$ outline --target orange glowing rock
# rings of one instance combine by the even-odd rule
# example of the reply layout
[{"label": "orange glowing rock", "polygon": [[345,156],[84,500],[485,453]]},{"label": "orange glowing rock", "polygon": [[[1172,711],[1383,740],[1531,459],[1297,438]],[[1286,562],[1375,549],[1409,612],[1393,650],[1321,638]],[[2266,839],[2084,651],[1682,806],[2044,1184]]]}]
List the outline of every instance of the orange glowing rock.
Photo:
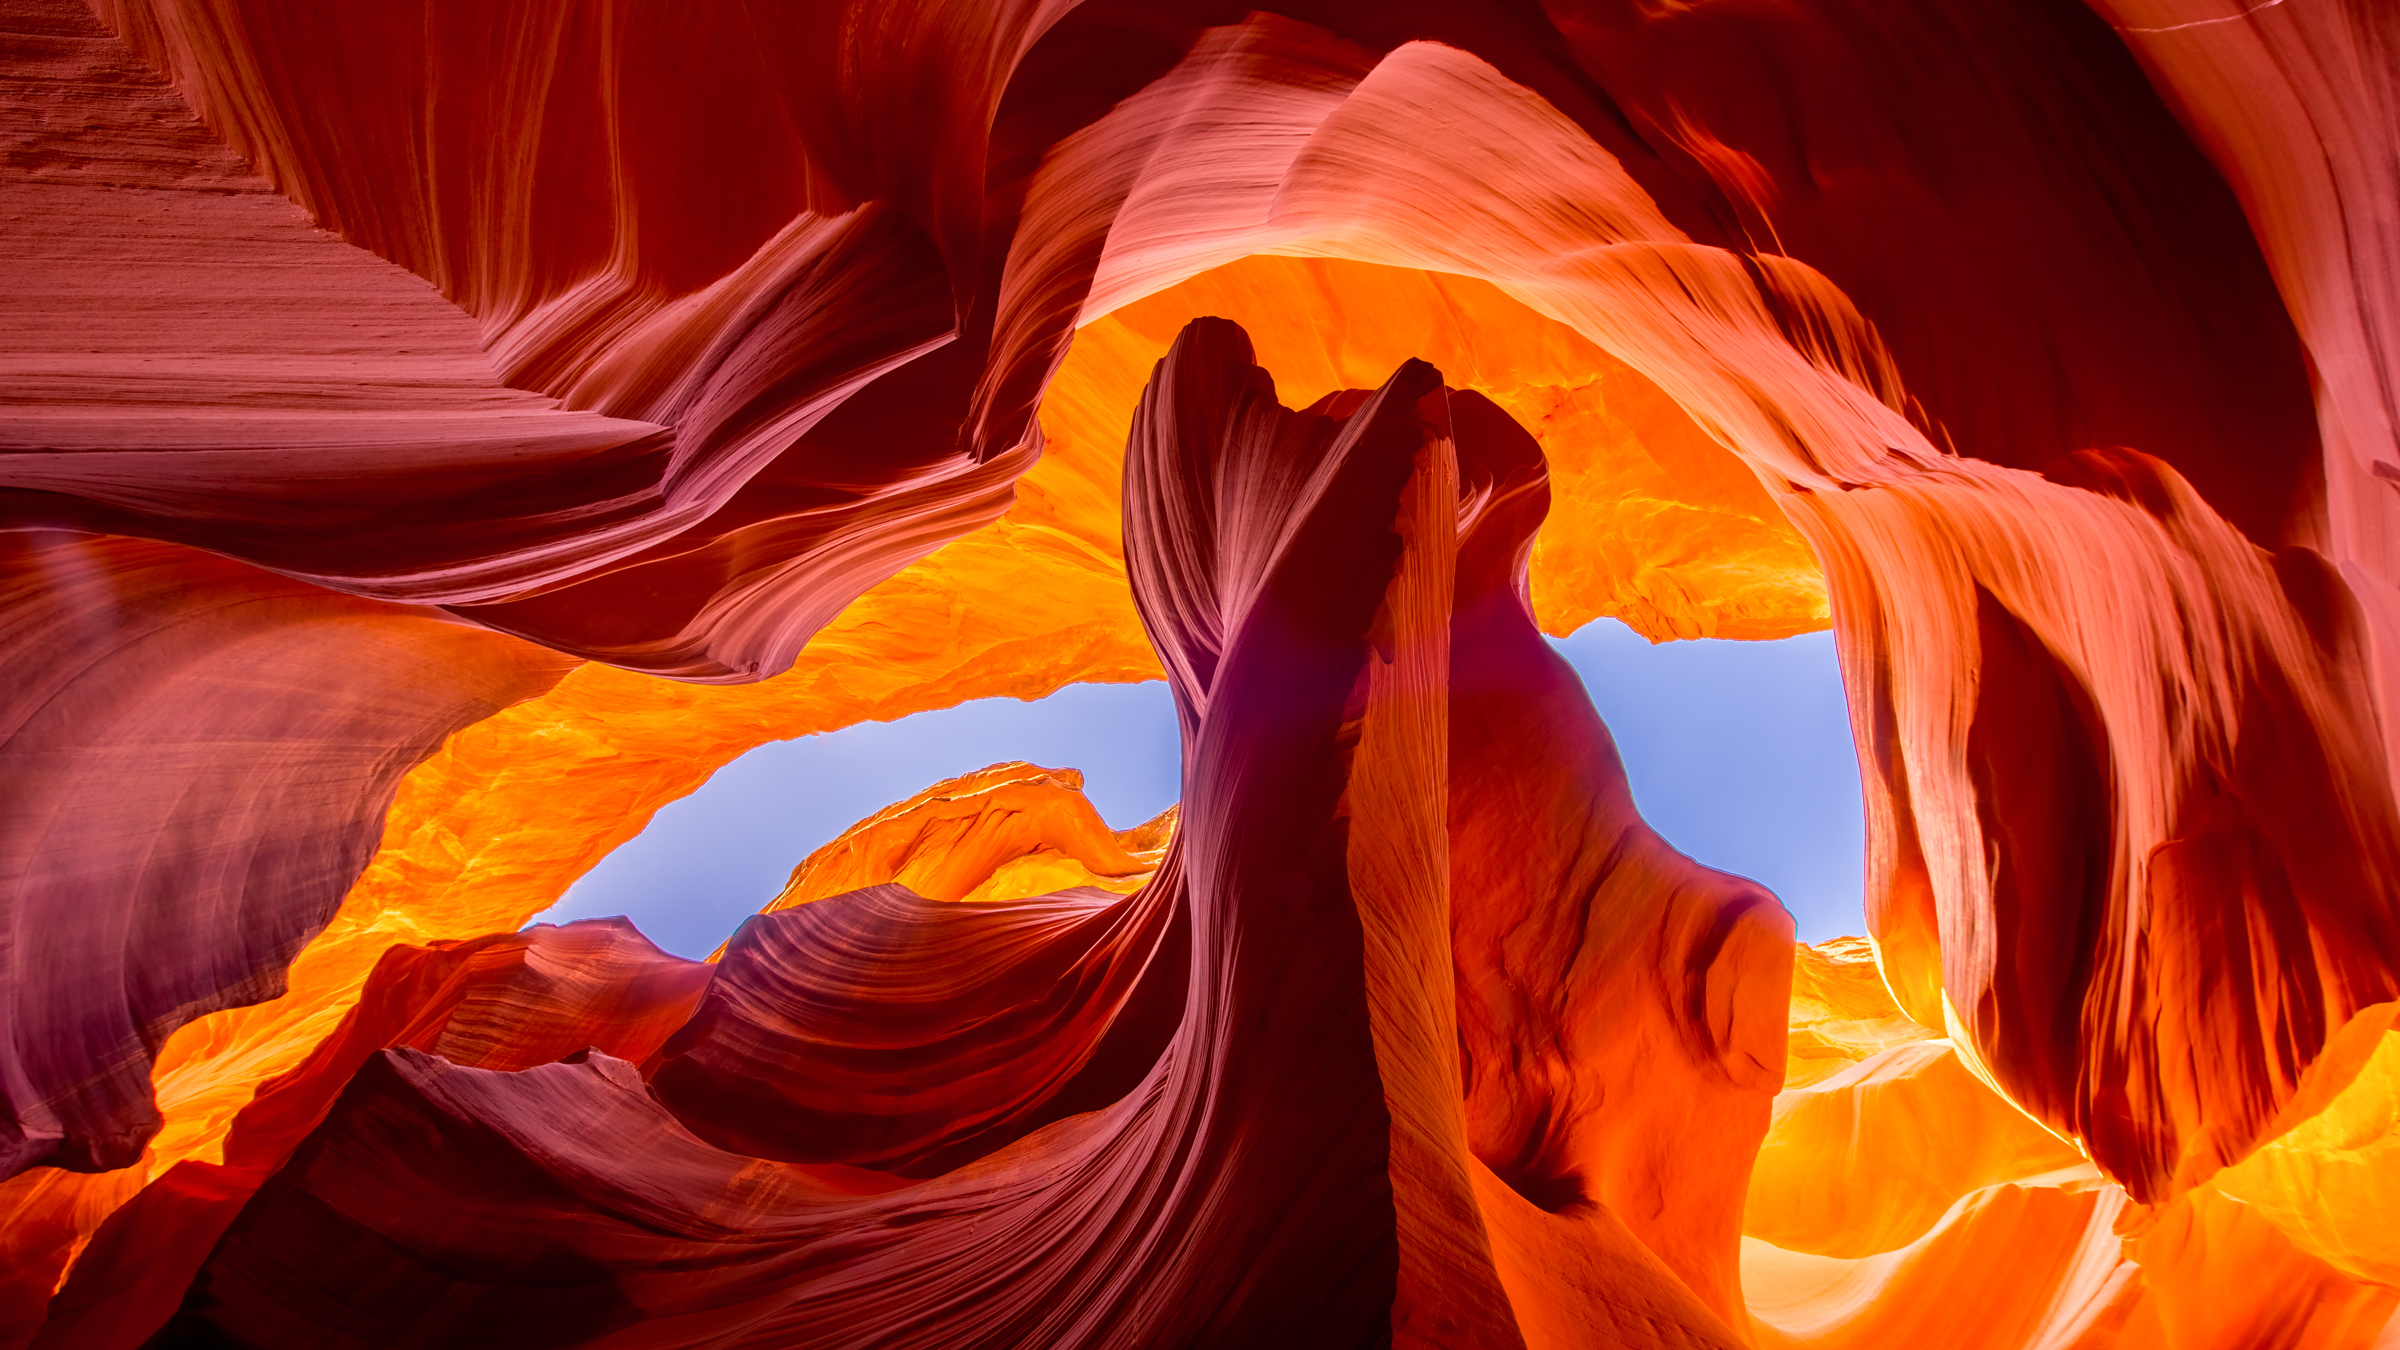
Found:
[{"label": "orange glowing rock", "polygon": [[391,948],[378,962],[358,1001],[300,1063],[266,1083],[233,1119],[221,1162],[185,1160],[170,1167],[109,1221],[53,1303],[39,1345],[138,1344],[172,1312],[186,1284],[245,1203],[322,1121],[359,1067],[385,1046],[418,1046],[459,1064],[516,1070],[594,1048],[637,1058],[651,1054],[690,1015],[708,980],[708,967],[660,953],[622,920],[601,920],[451,942]]},{"label": "orange glowing rock", "polygon": [[[2328,1085],[2355,1073],[2337,1092],[2304,1091],[2287,1116],[2296,1123],[2211,1181],[2214,1189],[2278,1229],[2294,1246],[2355,1280],[2400,1288],[2400,1232],[2390,1220],[2400,1209],[2400,1032],[2392,1029],[2400,1004],[2384,1004],[2355,1019],[2319,1068]],[[2341,1064],[2364,1054],[2364,1064]]]},{"label": "orange glowing rock", "polygon": [[1945,1041],[1914,1041],[1878,1053],[1850,1068],[1778,1096],[1773,1124],[1754,1164],[1743,1220],[1743,1233],[1788,1250],[1843,1257],[1865,1256],[1902,1247],[1927,1232],[1959,1198],[1989,1185],[2070,1170],[2097,1177],[2074,1147],[2045,1130],[1971,1074]]},{"label": "orange glowing rock", "polygon": [[1971,1193],[1949,1208],[1932,1229],[1905,1247],[1853,1260],[1788,1252],[1756,1239],[1745,1239],[1742,1279],[1760,1346],[1777,1350],[1869,1350],[1898,1345],[1943,1345],[1985,1350],[2022,1350],[2048,1344],[2120,1345],[2114,1333],[2136,1272],[2122,1257],[2113,1226],[2124,1206],[2121,1192],[2089,1178],[2045,1185],[2040,1179],[1996,1185]]},{"label": "orange glowing rock", "polygon": [[1904,1015],[1887,990],[1870,941],[1860,938],[1836,938],[1820,944],[1798,946],[1795,952],[1789,1048],[1784,1086],[1787,1090],[1808,1086],[1884,1050],[1940,1034]]},{"label": "orange glowing rock", "polygon": [[[1924,1339],[1999,1347],[2029,1344],[2042,1318],[2069,1325],[2091,1293],[2079,1286],[2117,1209],[2092,1169],[2071,1146],[2044,1130],[1963,1067],[1950,1044],[1898,1012],[1862,939],[1841,939],[1796,950],[1790,1071],[1751,1173],[1744,1219],[1744,1291],[1764,1345],[1869,1346]],[[1925,1294],[2020,1243],[2027,1249],[2009,1264],[2008,1304],[1997,1294],[1968,1305]]]},{"label": "orange glowing rock", "polygon": [[1949,1042],[1901,1014],[1884,987],[1868,943],[1852,938],[1797,948],[1791,1014],[1791,1059],[1768,1134],[1752,1167],[1743,1234],[1786,1251],[1858,1258],[1899,1249],[1924,1235],[1964,1196],[1994,1184],[2072,1170],[2096,1178],[2074,1146],[2045,1130],[1964,1067]]},{"label": "orange glowing rock", "polygon": [[149,1180],[146,1168],[137,1166],[99,1174],[80,1174],[53,1168],[35,1169],[0,1183],[0,1348],[19,1350],[42,1324],[53,1293],[68,1268],[106,1217],[135,1196]]},{"label": "orange glowing rock", "polygon": [[1857,1036],[1850,1068],[1785,1091],[1753,1173],[1744,1223],[1743,1286],[1762,1346],[1842,1350],[1924,1342],[2005,1349],[2062,1342],[2134,1350],[2225,1350],[2263,1344],[2324,1348],[2372,1345],[2400,1312],[2400,1294],[2392,1290],[2385,1213],[2394,1176],[2390,1008],[2372,1009],[2338,1039],[2287,1116],[2297,1123],[2242,1162],[2162,1206],[2135,1206],[2075,1152],[1963,1069],[1948,1042],[1918,1035],[1875,1050],[1893,1023],[1856,1017],[1890,1009],[1880,988],[1843,975],[1860,944],[1849,940],[1801,949],[1793,1025],[1795,1044],[1826,1046],[1825,1028]]},{"label": "orange glowing rock", "polygon": [[2385,1283],[2355,1279],[2294,1244],[2279,1228],[2249,1206],[2207,1185],[2151,1212],[2125,1215],[2118,1222],[2125,1262],[2138,1271],[2123,1294],[2123,1314],[2117,1322],[2118,1342],[2130,1350],[2230,1350],[2259,1345],[2286,1345],[2298,1350],[2341,1350],[2384,1345],[2400,1315],[2400,1291]]},{"label": "orange glowing rock", "polygon": [[[771,912],[878,884],[899,883],[930,900],[981,901],[1024,898],[1088,885],[1125,894],[1139,888],[1154,874],[1171,830],[1171,817],[1121,833],[1110,831],[1081,792],[1081,773],[1014,762],[992,766],[935,785],[854,825],[798,864],[788,884],[762,912]],[[1137,835],[1158,841],[1138,854],[1127,845]]]},{"label": "orange glowing rock", "polygon": [[1830,623],[1816,561],[1753,474],[1650,381],[1577,331],[1475,278],[1330,259],[1261,256],[1227,263],[1085,322],[1044,394],[1045,460],[1023,480],[1011,520],[1060,524],[1114,548],[1114,472],[1136,391],[1185,321],[1209,314],[1242,324],[1285,398],[1298,407],[1339,389],[1370,387],[1404,359],[1422,358],[1494,401],[1534,435],[1550,464],[1557,507],[1537,540],[1531,574],[1534,605],[1546,632],[1563,635],[1602,615],[1620,618],[1655,641],[1690,637],[1777,638]]}]

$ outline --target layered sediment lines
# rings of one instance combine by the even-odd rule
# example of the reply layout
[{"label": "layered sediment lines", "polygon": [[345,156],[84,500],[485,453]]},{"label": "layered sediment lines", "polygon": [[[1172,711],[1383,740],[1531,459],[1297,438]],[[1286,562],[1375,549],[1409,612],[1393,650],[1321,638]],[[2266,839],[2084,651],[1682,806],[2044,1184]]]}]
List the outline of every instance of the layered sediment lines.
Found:
[{"label": "layered sediment lines", "polygon": [[[1536,445],[1494,408],[1411,363],[1380,391],[1285,411],[1232,324],[1189,329],[1143,402],[1127,474],[1135,596],[1167,662],[1187,728],[1187,796],[1153,878],[1128,896],[1089,888],[1019,900],[935,901],[889,881],[758,916],[712,968],[656,956],[623,929],[589,923],[387,959],[341,1032],[238,1117],[223,1167],[188,1162],[110,1220],[72,1276],[44,1337],[139,1338],[156,1329],[272,1342],[343,1327],[357,1335],[571,1344],[621,1334],[764,1343],[875,1334],[920,1344],[982,1339],[1063,1344],[1273,1338],[1560,1343],[1666,1322],[1689,1344],[1736,1344],[1739,1175],[1779,1078],[1789,921],[1761,890],[1675,856],[1640,824],[1604,730],[1523,602],[1525,551],[1547,504]],[[1654,935],[1639,947],[1596,940],[1534,955],[1555,1000],[1458,1016],[1457,967],[1504,959],[1502,933],[1563,909],[1566,930],[1601,914]],[[1064,787],[1005,766],[870,819],[844,838],[853,857],[926,807],[1012,786],[1032,791],[990,822],[1055,806]],[[1450,902],[1527,829],[1529,804],[1551,825],[1556,867],[1526,874],[1476,922]],[[585,1032],[595,989],[620,1005],[609,1044],[536,1069],[562,1024]],[[1650,1009],[1651,1035],[1591,1043],[1569,1033],[1601,1006]],[[552,957],[557,974],[485,993],[485,949]],[[961,854],[921,822],[885,867]],[[1682,1090],[1642,1117],[1596,1107],[1671,1078]],[[164,1272],[190,1272],[172,1307],[141,1297]],[[1515,1038],[1558,1045],[1554,1060],[1509,1063]],[[1015,826],[1017,858],[1043,851],[1042,833]],[[1684,1122],[1696,1109],[1729,1137],[1695,1138]],[[419,965],[468,963],[438,984]],[[671,1037],[638,1030],[688,1013]]]},{"label": "layered sediment lines", "polygon": [[[843,1337],[874,1321],[919,1344],[1414,1340],[1426,1343],[2370,1345],[2390,1320],[2391,1011],[2400,995],[2394,768],[2393,34],[2371,2],[1829,0],[1787,7],[997,4],[282,8],[236,0],[0,2],[0,210],[12,280],[0,298],[0,953],[0,1208],[10,1216],[0,1311],[63,1345],[179,1328],[272,1345],[339,1323],[372,1340]],[[515,931],[654,811],[752,744],[980,697],[1166,674],[1182,711],[1187,781],[1175,837],[1114,838],[1062,781],[1004,766],[864,821],[705,968],[609,927]],[[1836,631],[1866,778],[1871,948],[1791,953],[1771,896],[1683,861],[1639,824],[1601,726],[1541,638],[1609,614],[1656,638]]]}]

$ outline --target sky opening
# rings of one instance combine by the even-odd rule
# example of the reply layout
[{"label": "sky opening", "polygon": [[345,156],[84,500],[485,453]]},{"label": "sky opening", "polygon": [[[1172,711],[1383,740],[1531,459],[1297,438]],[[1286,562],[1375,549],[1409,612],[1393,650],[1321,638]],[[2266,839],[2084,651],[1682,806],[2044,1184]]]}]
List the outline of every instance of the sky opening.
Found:
[{"label": "sky opening", "polygon": [[[594,866],[540,922],[625,914],[661,949],[703,958],[780,891],[797,862],[859,820],[942,779],[1008,759],[1083,770],[1088,798],[1113,828],[1137,825],[1177,800],[1180,748],[1170,696],[1161,681],[1135,685],[1072,685],[1043,700],[989,699],[758,747],[723,767],[692,795],[663,807],[645,830]],[[1770,642],[1699,640],[1653,645],[1615,620],[1600,620],[1555,645],[1577,669],[1621,748],[1639,809],[1664,838],[1699,861],[1767,885],[1794,915],[1803,942],[1863,932],[1863,831],[1859,778],[1830,632]]]}]

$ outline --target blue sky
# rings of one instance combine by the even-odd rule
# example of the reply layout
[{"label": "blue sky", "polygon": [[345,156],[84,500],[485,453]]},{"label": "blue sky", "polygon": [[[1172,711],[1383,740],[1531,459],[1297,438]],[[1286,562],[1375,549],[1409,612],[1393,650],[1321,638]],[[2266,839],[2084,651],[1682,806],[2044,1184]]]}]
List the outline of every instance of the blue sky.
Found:
[{"label": "blue sky", "polygon": [[[1077,685],[1034,703],[997,698],[756,748],[727,765],[694,794],[661,809],[649,827],[577,882],[544,921],[625,914],[666,951],[703,957],[779,890],[795,863],[852,823],[943,778],[1011,758],[1084,771],[1088,794],[1104,818],[1121,829],[1155,815],[1179,795],[1179,747],[1167,688],[1156,682],[1138,685]],[[1556,645],[1579,671],[1618,742],[1642,813],[1671,843],[1704,863],[1761,881],[1795,914],[1803,941],[1861,932],[1863,832],[1857,770],[1830,633],[1764,643],[1704,640],[1652,645],[1614,620],[1601,620]]]}]

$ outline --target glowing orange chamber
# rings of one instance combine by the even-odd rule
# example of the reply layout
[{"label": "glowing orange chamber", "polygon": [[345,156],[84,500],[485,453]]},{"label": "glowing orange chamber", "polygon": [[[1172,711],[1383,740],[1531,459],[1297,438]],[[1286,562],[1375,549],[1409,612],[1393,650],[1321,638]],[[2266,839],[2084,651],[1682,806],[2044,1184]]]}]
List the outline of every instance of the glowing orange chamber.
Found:
[{"label": "glowing orange chamber", "polygon": [[[2375,0],[1500,5],[856,3],[287,6],[228,0],[0,0],[0,661],[0,1346],[418,1345],[2387,1347],[2400,1333],[2400,646],[2392,143],[2400,51]],[[1186,791],[1168,816],[1112,832],[1067,769],[1008,763],[926,788],[823,845],[710,962],[664,955],[623,921],[524,926],[657,810],[754,745],[986,697],[1164,676],[1177,700]],[[1800,948],[1772,895],[1677,855],[1640,820],[1606,729],[1544,638],[1609,615],[1658,640],[1836,631],[1865,780],[1868,937]]]}]

